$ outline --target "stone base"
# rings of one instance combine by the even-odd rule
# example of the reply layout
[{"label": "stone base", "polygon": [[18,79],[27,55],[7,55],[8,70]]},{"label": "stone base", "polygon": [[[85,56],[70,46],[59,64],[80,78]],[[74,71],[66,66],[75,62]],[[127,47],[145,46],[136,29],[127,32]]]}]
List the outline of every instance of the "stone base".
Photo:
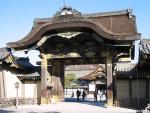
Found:
[{"label": "stone base", "polygon": [[107,106],[113,106],[113,99],[108,99],[107,102]]},{"label": "stone base", "polygon": [[52,98],[51,96],[50,100],[52,103],[59,102],[60,102],[60,97],[56,95],[52,95]]},{"label": "stone base", "polygon": [[41,104],[48,104],[48,98],[44,97],[41,97],[40,105]]}]

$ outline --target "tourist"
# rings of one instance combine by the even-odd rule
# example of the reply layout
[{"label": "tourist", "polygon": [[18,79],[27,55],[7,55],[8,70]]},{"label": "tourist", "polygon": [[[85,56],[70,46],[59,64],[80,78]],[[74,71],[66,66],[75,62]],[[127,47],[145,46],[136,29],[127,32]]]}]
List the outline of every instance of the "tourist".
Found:
[{"label": "tourist", "polygon": [[74,92],[72,92],[71,97],[74,97]]},{"label": "tourist", "polygon": [[95,90],[94,93],[94,101],[97,101],[97,90]]},{"label": "tourist", "polygon": [[98,101],[102,101],[103,93],[103,91],[99,90],[98,91]]},{"label": "tourist", "polygon": [[76,92],[77,96],[77,100],[79,103],[79,98],[81,93],[78,88]]},{"label": "tourist", "polygon": [[86,93],[85,90],[83,90],[82,94],[82,98],[84,102],[85,100]]}]

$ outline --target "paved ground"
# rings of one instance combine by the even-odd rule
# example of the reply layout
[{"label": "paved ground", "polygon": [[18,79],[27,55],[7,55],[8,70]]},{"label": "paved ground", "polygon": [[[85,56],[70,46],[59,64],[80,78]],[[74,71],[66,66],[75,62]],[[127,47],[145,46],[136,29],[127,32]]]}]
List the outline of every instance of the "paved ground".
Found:
[{"label": "paved ground", "polygon": [[81,102],[76,102],[76,99],[74,98],[68,98],[67,97],[66,102],[54,103],[52,103],[48,105],[31,105],[19,106],[18,109],[14,108],[15,107],[10,108],[0,109],[0,113],[136,113],[136,110],[127,109],[123,108],[115,107],[105,107],[103,103],[99,102],[96,102],[92,101],[89,99],[84,102],[80,101]]},{"label": "paved ground", "polygon": [[63,103],[59,103],[47,105],[37,106],[39,105],[30,106],[32,105],[28,106],[19,106],[19,108],[17,109],[14,108],[0,109],[0,113],[137,113],[135,112],[137,111],[123,108],[110,107],[104,108],[106,107],[101,107],[96,105],[96,106],[92,103],[93,104],[89,103],[81,103],[69,102],[65,102]]}]

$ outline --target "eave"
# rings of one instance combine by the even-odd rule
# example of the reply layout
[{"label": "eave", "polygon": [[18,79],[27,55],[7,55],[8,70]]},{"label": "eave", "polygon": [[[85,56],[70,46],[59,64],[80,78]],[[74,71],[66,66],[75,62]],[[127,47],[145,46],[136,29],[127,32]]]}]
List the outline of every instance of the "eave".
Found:
[{"label": "eave", "polygon": [[[132,20],[132,15],[130,10],[123,10],[121,11],[109,12],[93,14],[85,15],[84,14],[80,15],[65,15],[61,16],[61,15],[56,17],[45,19],[36,19],[34,23],[35,23],[34,26],[31,31],[27,36],[20,40],[19,41],[7,43],[7,46],[16,50],[19,50],[26,49],[33,46],[37,44],[37,42],[43,38],[43,36],[46,32],[50,32],[51,34],[55,34],[56,32],[60,32],[63,28],[63,30],[65,29],[76,30],[76,28],[86,28],[90,29],[97,34],[102,37],[109,40],[122,41],[132,41],[140,39],[140,34],[136,32],[136,27],[134,19]],[[132,27],[133,32],[125,31],[120,33],[114,32],[113,32],[107,28],[101,23],[100,23],[96,20],[94,20],[95,16],[97,18],[105,17],[121,16],[119,15],[124,15],[129,18],[128,21],[132,21],[127,23],[132,23],[131,26],[126,26],[130,28]],[[131,13],[131,17],[129,16]],[[111,22],[110,20],[109,22]]]},{"label": "eave", "polygon": [[106,74],[104,70],[106,69],[102,68],[104,67],[99,64],[92,72],[87,75],[83,76],[77,79],[82,80],[87,80],[91,81],[92,80],[96,80],[96,78],[102,78],[100,77],[106,78]]},{"label": "eave", "polygon": [[11,49],[7,48],[0,48],[0,61],[2,66],[6,65],[6,66],[14,68],[23,69],[24,70],[29,69],[31,70],[35,67],[30,63],[28,58],[18,57],[13,56],[12,52],[11,54]]}]

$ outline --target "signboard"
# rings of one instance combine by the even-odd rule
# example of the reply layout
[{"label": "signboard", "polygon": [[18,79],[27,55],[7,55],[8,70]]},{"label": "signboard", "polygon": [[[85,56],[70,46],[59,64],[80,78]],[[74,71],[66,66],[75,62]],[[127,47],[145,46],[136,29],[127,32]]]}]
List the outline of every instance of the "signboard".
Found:
[{"label": "signboard", "polygon": [[89,84],[89,91],[95,91],[95,84]]}]

